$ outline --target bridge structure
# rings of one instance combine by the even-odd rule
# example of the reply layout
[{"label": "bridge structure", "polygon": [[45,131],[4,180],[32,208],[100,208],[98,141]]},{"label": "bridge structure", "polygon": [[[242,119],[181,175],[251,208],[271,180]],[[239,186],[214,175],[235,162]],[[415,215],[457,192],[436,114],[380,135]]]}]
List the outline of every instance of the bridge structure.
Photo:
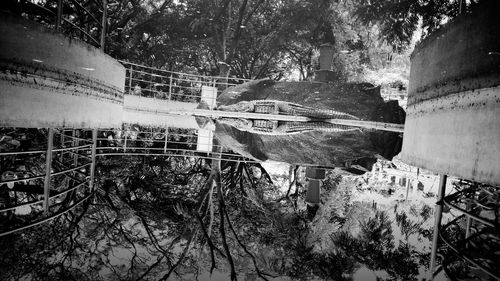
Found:
[{"label": "bridge structure", "polygon": [[[237,117],[242,115],[213,111],[219,90],[244,82],[244,79],[202,76],[168,71],[117,60],[105,54],[106,0],[82,2],[75,0],[59,0],[58,5],[49,9],[35,1],[20,1],[24,10],[20,15],[1,12],[0,33],[0,127],[1,132],[0,237],[52,220],[76,208],[95,194],[95,168],[97,159],[107,156],[144,155],[174,157],[188,157],[234,161],[255,162],[213,142],[213,128],[198,125],[196,116]],[[402,157],[409,164],[440,173],[440,191],[438,195],[430,269],[431,279],[442,270],[451,276],[449,268],[460,259],[492,278],[499,278],[497,271],[480,256],[472,256],[465,251],[475,243],[498,241],[498,189],[491,186],[500,185],[500,149],[498,145],[500,126],[498,66],[500,62],[496,49],[500,34],[497,14],[500,10],[498,4],[477,16],[464,15],[421,43],[413,54]],[[447,175],[485,183],[489,186],[473,183],[458,187],[453,195],[445,196]],[[441,226],[441,216],[444,206],[457,210],[462,216]],[[457,241],[449,237],[450,229],[463,231],[464,235]],[[332,120],[344,125],[378,128],[376,124],[345,124],[346,120]],[[63,5],[70,5],[77,14],[65,15]],[[209,109],[198,109],[202,101]],[[279,118],[302,118],[295,116],[275,116]],[[42,19],[43,25],[29,19]],[[472,43],[468,38],[481,38]],[[77,21],[83,17],[89,20]],[[396,131],[404,130],[395,126]]]}]

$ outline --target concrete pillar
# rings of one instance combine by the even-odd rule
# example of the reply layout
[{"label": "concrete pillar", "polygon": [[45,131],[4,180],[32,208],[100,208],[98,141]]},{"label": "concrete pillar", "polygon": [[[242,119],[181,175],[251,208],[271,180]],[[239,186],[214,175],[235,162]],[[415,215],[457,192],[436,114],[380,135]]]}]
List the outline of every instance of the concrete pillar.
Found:
[{"label": "concrete pillar", "polygon": [[433,239],[431,253],[430,269],[429,276],[429,280],[433,280],[433,276],[435,272],[436,266],[437,251],[438,247],[439,239],[439,232],[441,224],[442,214],[444,204],[443,200],[445,196],[446,189],[447,175],[440,175],[438,195],[434,213],[435,217],[435,221],[433,233]]}]

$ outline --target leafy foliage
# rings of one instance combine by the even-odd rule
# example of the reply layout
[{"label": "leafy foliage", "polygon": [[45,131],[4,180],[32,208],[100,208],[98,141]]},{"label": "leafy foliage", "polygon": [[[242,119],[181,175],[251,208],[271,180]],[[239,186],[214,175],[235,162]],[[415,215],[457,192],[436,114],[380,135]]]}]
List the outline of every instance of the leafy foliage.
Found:
[{"label": "leafy foliage", "polygon": [[373,23],[380,25],[380,36],[397,51],[400,52],[409,45],[413,35],[419,26],[419,19],[422,18],[422,27],[424,31],[424,35],[429,34],[436,30],[445,22],[457,16],[461,12],[466,12],[471,10],[478,1],[458,1],[436,0],[427,1],[413,0],[374,0],[370,1],[360,0],[355,0],[356,8],[355,14],[362,23],[368,25]]}]

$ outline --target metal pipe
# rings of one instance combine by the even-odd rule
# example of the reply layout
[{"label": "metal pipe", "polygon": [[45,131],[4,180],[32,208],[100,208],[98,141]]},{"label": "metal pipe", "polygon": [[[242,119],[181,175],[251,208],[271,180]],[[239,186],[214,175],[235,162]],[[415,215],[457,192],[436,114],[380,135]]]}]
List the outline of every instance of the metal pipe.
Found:
[{"label": "metal pipe", "polygon": [[172,88],[173,79],[173,75],[171,73],[170,77],[169,88],[169,93],[168,98],[169,102],[171,100]]},{"label": "metal pipe", "polygon": [[78,30],[83,34],[87,36],[87,38],[91,39],[96,45],[99,45],[101,43],[95,39],[97,38],[92,37],[89,33],[74,23],[69,20],[65,18],[62,18],[62,21],[67,23],[71,25],[74,28]]},{"label": "metal pipe", "polygon": [[[12,206],[0,209],[0,213],[8,211],[21,207],[29,206],[41,203],[45,200],[43,199],[40,200],[32,201],[24,203],[14,206]],[[88,182],[85,182],[87,181],[79,183],[77,185],[71,188],[56,194],[50,197],[51,199],[59,197],[78,188]]]},{"label": "metal pipe", "polygon": [[127,148],[127,135],[125,135],[124,142],[123,151],[126,152]]},{"label": "metal pipe", "polygon": [[0,156],[19,155],[34,154],[36,154],[46,153],[46,150],[39,150],[35,151],[16,151],[4,152],[0,153]]},{"label": "metal pipe", "polygon": [[18,182],[34,180],[43,178],[47,177],[45,175],[41,175],[39,176],[35,176],[24,178],[11,179],[11,180],[0,181],[0,185],[3,184],[10,183],[14,183]]},{"label": "metal pipe", "polygon": [[494,221],[487,219],[477,215],[475,215],[460,207],[447,201],[448,200],[444,200],[444,204],[449,207],[454,209],[467,216],[467,217],[471,217],[472,219],[480,222],[491,227],[497,227],[498,224]]},{"label": "metal pipe", "polygon": [[106,29],[107,21],[107,0],[103,0],[102,2],[103,10],[101,22],[101,34],[100,43],[100,47],[104,52],[105,46]]},{"label": "metal pipe", "polygon": [[[476,187],[474,184],[472,192],[467,200],[466,209],[467,212],[471,212],[472,210],[472,202],[475,198],[476,191]],[[466,235],[465,237],[466,239],[470,237],[471,233],[472,221],[472,217],[468,216],[467,215],[466,230]],[[469,245],[469,243],[468,242],[466,245],[467,249]]]},{"label": "metal pipe", "polygon": [[134,66],[130,65],[129,76],[129,94],[133,94],[132,84],[133,74],[133,67]]},{"label": "metal pipe", "polygon": [[[116,152],[118,153],[107,153],[97,154],[97,156],[146,156],[153,157],[157,156],[172,157],[189,157],[207,159],[216,159],[210,156],[194,155],[171,154],[157,153],[140,153],[132,152],[122,153]],[[249,159],[242,159],[237,157],[239,156],[233,155],[229,156],[226,158],[224,154],[221,154],[222,158],[222,160],[230,162],[234,162],[257,163],[262,163],[262,161]]]},{"label": "metal pipe", "polygon": [[441,223],[442,215],[442,208],[443,208],[446,185],[447,177],[446,175],[440,175],[439,187],[438,196],[435,208],[435,220],[433,238],[432,248],[431,252],[430,271],[430,280],[433,280],[435,270],[436,266],[436,258],[439,239],[439,231]]},{"label": "metal pipe", "polygon": [[87,163],[76,167],[70,168],[60,171],[53,173],[52,172],[52,176],[55,176],[67,173],[67,172],[76,171],[80,169],[84,168],[90,164],[93,164],[91,163]]},{"label": "metal pipe", "polygon": [[[63,130],[60,134],[60,142],[61,148],[64,148],[65,144],[64,132]],[[60,156],[59,157],[59,161],[62,162],[63,162],[64,156],[64,150],[61,150]]]},{"label": "metal pipe", "polygon": [[165,130],[165,134],[164,149],[164,153],[168,152],[167,151],[168,137],[168,134],[169,130],[168,125]]},{"label": "metal pipe", "polygon": [[[133,65],[139,67],[139,68],[150,69],[163,73],[176,74],[181,75],[187,77],[196,77],[210,79],[214,79],[223,78],[225,77],[216,76],[212,76],[200,75],[190,74],[179,72],[164,70],[137,64],[130,62],[121,60],[117,60],[123,64]],[[252,81],[252,79],[248,79],[242,78],[231,77],[232,80],[243,81],[243,82],[248,81]],[[313,83],[322,84],[324,83],[312,81],[308,83]],[[229,83],[229,85],[236,85],[238,84]],[[141,71],[136,71],[139,72]],[[146,73],[148,72],[143,72]]]},{"label": "metal pipe", "polygon": [[49,213],[49,208],[50,186],[51,175],[52,157],[53,143],[54,129],[49,127],[48,132],[48,145],[46,155],[46,159],[45,172],[46,170],[44,185],[44,199],[43,204],[44,214],[47,216]]},{"label": "metal pipe", "polygon": [[94,22],[98,24],[100,24],[99,20],[86,8],[80,3],[76,0],[71,0],[71,3],[72,1],[74,5],[79,6],[77,7],[81,9],[86,12],[84,13],[91,17]]},{"label": "metal pipe", "polygon": [[0,232],[0,237],[26,229],[46,222],[54,219],[68,212],[73,209],[80,204],[85,201],[93,195],[95,193],[91,193],[86,196],[75,203],[67,209],[64,210],[38,221],[33,222],[27,225],[22,226],[4,232]]},{"label": "metal pipe", "polygon": [[92,143],[93,143],[91,155],[91,159],[90,178],[90,182],[89,187],[91,192],[95,191],[94,184],[95,169],[96,163],[96,156],[97,136],[97,129],[93,129],[92,132]]},{"label": "metal pipe", "polygon": [[[79,145],[79,141],[78,139],[79,135],[79,131],[77,130],[72,130],[73,143],[73,147],[78,147]],[[78,148],[76,148],[76,150],[74,154],[73,155],[73,165],[76,167],[78,164]]]},{"label": "metal pipe", "polygon": [[68,151],[75,150],[79,151],[77,150],[82,149],[89,148],[93,145],[89,144],[85,144],[87,145],[82,145],[74,147],[70,147],[64,148],[53,149],[53,152],[57,152]]},{"label": "metal pipe", "polygon": [[56,23],[55,27],[56,31],[60,31],[60,29],[62,21],[63,4],[63,0],[58,0],[57,5]]}]

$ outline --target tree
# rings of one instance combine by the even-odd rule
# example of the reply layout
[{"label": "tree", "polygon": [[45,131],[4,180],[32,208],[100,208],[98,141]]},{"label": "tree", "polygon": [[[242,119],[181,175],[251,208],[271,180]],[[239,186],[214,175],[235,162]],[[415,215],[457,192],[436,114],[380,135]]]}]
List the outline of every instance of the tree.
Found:
[{"label": "tree", "polygon": [[354,0],[356,8],[355,14],[360,22],[365,25],[378,24],[380,27],[380,37],[394,48],[396,51],[401,52],[407,47],[420,24],[419,19],[422,19],[422,26],[424,36],[433,32],[450,19],[456,17],[460,12],[469,12],[480,0],[466,1],[458,1],[436,0],[430,1],[408,0],[403,1],[399,0],[378,0],[374,1]]},{"label": "tree", "polygon": [[402,243],[396,248],[394,245],[394,237],[392,233],[391,223],[388,218],[386,212],[377,211],[374,216],[360,222],[361,229],[358,237],[354,237],[350,233],[343,231],[336,233],[331,236],[333,242],[338,248],[339,253],[352,256],[357,262],[365,265],[372,270],[386,270],[396,280],[416,280],[418,273],[418,258],[413,247],[406,243]]}]

